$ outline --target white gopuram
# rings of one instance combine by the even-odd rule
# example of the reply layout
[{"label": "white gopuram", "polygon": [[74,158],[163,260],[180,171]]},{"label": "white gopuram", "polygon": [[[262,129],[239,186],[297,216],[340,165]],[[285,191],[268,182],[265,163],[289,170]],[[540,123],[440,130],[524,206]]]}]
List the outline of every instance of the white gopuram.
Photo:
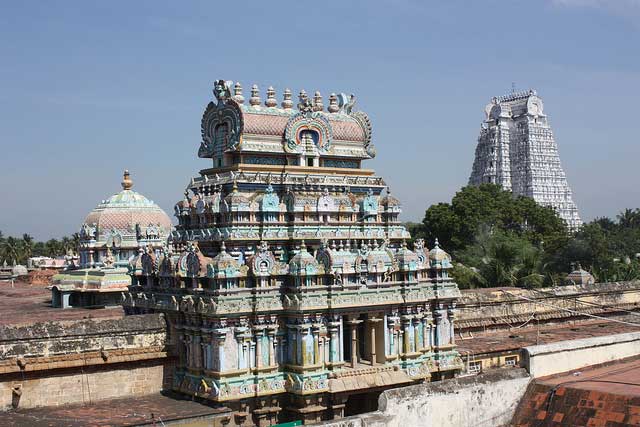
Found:
[{"label": "white gopuram", "polygon": [[557,146],[546,116],[543,111],[543,102],[533,89],[525,92],[517,92],[493,99],[485,108],[486,118],[482,124],[469,184],[496,183],[515,194],[531,197],[539,204],[555,208],[561,218],[565,220],[570,230],[576,230],[582,224],[577,207],[572,198],[572,193],[561,165]]}]

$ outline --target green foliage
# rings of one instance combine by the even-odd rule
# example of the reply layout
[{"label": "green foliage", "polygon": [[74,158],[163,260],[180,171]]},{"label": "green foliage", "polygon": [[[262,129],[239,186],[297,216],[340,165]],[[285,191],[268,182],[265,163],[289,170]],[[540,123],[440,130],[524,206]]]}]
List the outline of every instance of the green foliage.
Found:
[{"label": "green foliage", "polygon": [[480,186],[470,186],[462,188],[453,198],[451,203],[440,203],[427,208],[423,222],[423,231],[428,242],[433,242],[437,236],[443,246],[452,251],[460,250],[473,242],[482,228],[511,232],[528,240],[537,246],[548,240],[555,241],[567,238],[567,228],[563,220],[558,217],[553,209],[541,206],[528,197],[514,197],[512,193],[494,184],[484,184]]},{"label": "green foliage", "polygon": [[626,209],[615,220],[608,218],[598,218],[586,224],[576,233],[570,234],[563,220],[558,217],[553,209],[540,206],[531,198],[514,195],[493,184],[484,184],[477,187],[464,187],[455,195],[450,203],[439,203],[427,208],[421,228],[412,223],[411,234],[422,235],[431,245],[437,237],[442,247],[450,252],[454,260],[454,267],[451,274],[462,288],[505,286],[536,287],[562,284],[565,276],[577,262],[601,281],[616,281],[640,279],[640,209]]},{"label": "green foliage", "polygon": [[0,264],[6,263],[10,265],[20,264],[25,265],[29,257],[38,256],[56,257],[64,255],[70,251],[75,251],[78,246],[79,241],[79,237],[77,233],[70,237],[65,237],[60,240],[55,239],[51,239],[46,242],[36,242],[33,237],[28,234],[23,234],[21,238],[17,238],[12,236],[5,237],[0,230]]}]

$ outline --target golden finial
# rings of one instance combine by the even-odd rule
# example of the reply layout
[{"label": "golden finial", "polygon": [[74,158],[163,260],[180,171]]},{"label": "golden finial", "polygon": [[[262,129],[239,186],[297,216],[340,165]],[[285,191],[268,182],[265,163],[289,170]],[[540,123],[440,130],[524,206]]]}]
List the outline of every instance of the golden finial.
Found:
[{"label": "golden finial", "polygon": [[123,180],[121,183],[123,190],[129,190],[131,189],[133,185],[133,181],[130,179],[130,175],[128,170],[124,170],[123,176]]}]

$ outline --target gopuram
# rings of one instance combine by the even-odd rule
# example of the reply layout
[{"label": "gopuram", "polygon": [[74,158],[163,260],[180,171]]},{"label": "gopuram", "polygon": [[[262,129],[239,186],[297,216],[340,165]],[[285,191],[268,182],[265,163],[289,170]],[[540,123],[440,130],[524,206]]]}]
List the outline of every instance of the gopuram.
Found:
[{"label": "gopuram", "polygon": [[571,230],[576,230],[582,223],[561,163],[556,142],[546,114],[544,113],[542,100],[533,89],[525,92],[515,92],[505,96],[493,98],[485,108],[486,119],[482,124],[469,183],[471,185],[490,183],[498,184],[515,194],[531,197],[539,204],[553,207]]},{"label": "gopuram", "polygon": [[202,118],[202,141],[197,154],[212,163],[189,182],[183,199],[174,206],[179,223],[161,254],[146,249],[129,265],[134,281],[123,302],[128,313],[164,312],[178,358],[173,376],[174,391],[223,404],[236,410],[236,419],[263,425],[289,420],[320,421],[372,410],[381,390],[402,385],[453,377],[463,366],[454,345],[453,326],[458,287],[447,274],[452,265],[449,255],[435,243],[430,252],[421,239],[408,248],[409,234],[399,221],[400,203],[391,195],[383,179],[361,165],[376,155],[369,116],[354,109],[355,96],[330,94],[326,111],[319,91],[311,98],[302,90],[296,107],[288,88],[279,107],[273,87],[268,89],[264,103],[255,84],[246,104],[241,84],[217,81],[214,87],[215,101],[208,104]]}]

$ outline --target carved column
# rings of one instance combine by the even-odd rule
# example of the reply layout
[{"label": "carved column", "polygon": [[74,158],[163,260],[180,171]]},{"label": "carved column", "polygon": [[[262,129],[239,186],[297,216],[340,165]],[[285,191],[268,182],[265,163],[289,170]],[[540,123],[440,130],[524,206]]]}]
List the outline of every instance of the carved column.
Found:
[{"label": "carved column", "polygon": [[319,341],[320,329],[321,325],[317,324],[314,324],[311,329],[312,331],[314,347],[313,346],[314,352],[314,359],[313,363],[316,364],[320,363],[320,354]]},{"label": "carved column", "polygon": [[249,349],[248,340],[248,334],[249,328],[242,326],[240,327],[235,327],[236,339],[238,346],[238,354],[237,369],[249,369],[248,356]]},{"label": "carved column", "polygon": [[441,342],[441,330],[442,326],[443,314],[440,310],[436,310],[434,314],[435,325],[434,340],[434,347],[438,347],[445,344]]},{"label": "carved column", "polygon": [[455,303],[452,303],[449,307],[447,312],[448,316],[450,332],[450,343],[448,344],[454,345],[455,343],[454,320],[456,312],[455,307]]},{"label": "carved column", "polygon": [[340,322],[330,322],[328,325],[328,329],[330,342],[329,343],[330,347],[329,354],[329,362],[332,363],[339,361],[339,336],[338,331],[339,333]]},{"label": "carved column", "polygon": [[411,353],[411,338],[410,336],[411,316],[406,315],[401,316],[401,321],[403,332],[403,352],[405,355]]},{"label": "carved column", "polygon": [[388,348],[388,356],[396,356],[396,348],[397,344],[395,326],[398,318],[392,317],[388,317],[387,322],[387,332],[389,345]]},{"label": "carved column", "polygon": [[254,329],[255,347],[255,367],[259,369],[262,367],[262,339],[264,335],[264,330],[261,328]]},{"label": "carved column", "polygon": [[376,334],[376,325],[383,319],[372,317],[368,321],[370,328],[370,344],[371,362],[372,366],[377,363]]},{"label": "carved column", "polygon": [[225,359],[225,354],[224,347],[228,328],[218,328],[213,330],[213,334],[216,342],[215,350],[216,354],[213,361],[217,362],[213,364],[213,369],[219,372],[223,372],[226,368]]},{"label": "carved column", "polygon": [[362,320],[353,319],[346,322],[350,325],[351,331],[351,367],[354,368],[357,366],[358,359],[358,339],[357,328],[358,324],[362,323]]},{"label": "carved column", "polygon": [[422,343],[420,339],[420,336],[419,329],[422,328],[421,319],[417,316],[412,319],[414,334],[414,346],[415,352],[419,352],[422,347]]},{"label": "carved column", "polygon": [[423,345],[425,350],[428,350],[431,346],[432,345],[431,340],[431,335],[430,337],[431,332],[430,329],[431,317],[430,313],[425,313],[425,315],[422,322],[423,332]]},{"label": "carved column", "polygon": [[268,328],[267,331],[268,339],[269,361],[269,366],[275,366],[276,364],[275,356],[276,352],[275,345],[275,336],[276,332],[275,328]]}]

